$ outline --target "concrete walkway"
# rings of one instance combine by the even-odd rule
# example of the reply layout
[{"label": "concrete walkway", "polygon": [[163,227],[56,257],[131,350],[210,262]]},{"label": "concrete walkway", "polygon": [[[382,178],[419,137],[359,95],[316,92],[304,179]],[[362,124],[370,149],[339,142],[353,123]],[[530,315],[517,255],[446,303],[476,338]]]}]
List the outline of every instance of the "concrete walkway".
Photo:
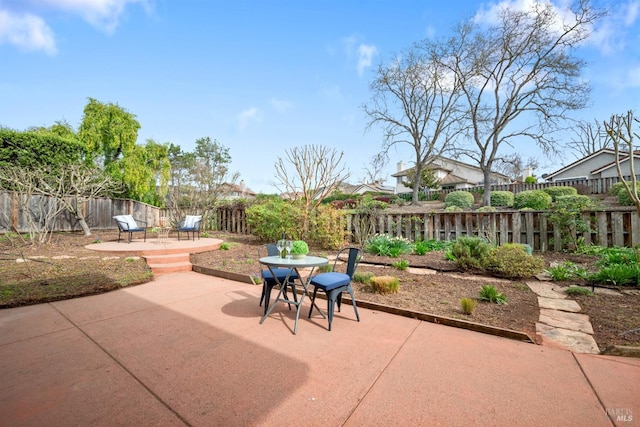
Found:
[{"label": "concrete walkway", "polygon": [[297,335],[292,334],[294,314],[282,303],[261,326],[259,322],[262,309],[258,306],[260,287],[191,272],[162,275],[151,283],[89,297],[0,311],[0,426],[76,425],[80,426],[159,425],[226,426],[302,424],[313,426],[531,425],[623,426],[640,425],[640,359],[582,354],[439,325],[377,311],[361,309],[358,323],[350,306],[337,313],[330,333],[320,315],[307,320],[308,299],[304,304]]}]

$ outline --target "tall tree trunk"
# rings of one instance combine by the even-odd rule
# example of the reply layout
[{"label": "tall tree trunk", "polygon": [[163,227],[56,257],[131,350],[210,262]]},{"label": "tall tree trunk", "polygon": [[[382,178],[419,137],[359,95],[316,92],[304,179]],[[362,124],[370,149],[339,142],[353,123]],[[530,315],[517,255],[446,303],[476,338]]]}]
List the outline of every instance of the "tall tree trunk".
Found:
[{"label": "tall tree trunk", "polygon": [[484,184],[483,202],[483,206],[491,206],[491,170],[488,166],[487,168],[483,168]]}]

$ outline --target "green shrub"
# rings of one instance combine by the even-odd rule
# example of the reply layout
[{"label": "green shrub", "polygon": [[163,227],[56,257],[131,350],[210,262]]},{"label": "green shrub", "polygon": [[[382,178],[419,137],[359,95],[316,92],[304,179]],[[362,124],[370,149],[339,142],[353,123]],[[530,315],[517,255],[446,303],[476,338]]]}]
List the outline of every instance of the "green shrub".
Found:
[{"label": "green shrub", "polygon": [[219,248],[221,250],[229,250],[231,247],[230,243],[225,242],[221,244]]},{"label": "green shrub", "polygon": [[492,246],[483,239],[478,237],[460,237],[452,243],[450,252],[458,266],[464,269],[472,268],[479,269],[483,269],[486,261],[492,250]]},{"label": "green shrub", "polygon": [[496,276],[514,279],[519,278],[529,278],[543,271],[544,267],[544,260],[540,257],[529,255],[521,244],[505,244],[494,249],[487,258],[486,263],[486,269],[492,274]]},{"label": "green shrub", "polygon": [[552,196],[541,190],[529,190],[527,191],[519,192],[514,197],[513,207],[516,209],[522,209],[527,208],[537,210],[546,210],[550,208],[552,203]]},{"label": "green shrub", "polygon": [[598,203],[589,197],[584,195],[567,195],[557,197],[556,202],[548,216],[549,221],[560,236],[563,248],[573,251],[577,250],[577,234],[590,231],[590,225],[583,217],[582,212],[586,210],[599,208]]},{"label": "green shrub", "polygon": [[578,286],[572,286],[564,290],[564,292],[568,295],[572,296],[583,295],[589,296],[594,295],[592,291],[586,288]]},{"label": "green shrub", "polygon": [[302,223],[302,213],[300,209],[288,202],[279,199],[271,198],[262,202],[254,204],[246,209],[246,219],[247,223],[251,228],[252,234],[256,236],[263,241],[276,241],[281,238],[282,232],[299,239],[298,232],[299,224]]},{"label": "green shrub", "polygon": [[484,285],[481,289],[479,295],[479,299],[483,301],[487,301],[491,303],[496,303],[502,305],[507,305],[507,299],[505,295],[497,290],[494,285]]},{"label": "green shrub", "polygon": [[615,264],[601,268],[598,272],[594,274],[593,278],[596,282],[610,284],[616,286],[620,286],[636,284],[640,281],[639,274],[640,276],[640,267],[637,265]]},{"label": "green shrub", "polygon": [[314,211],[310,217],[310,234],[307,239],[316,247],[335,250],[342,247],[346,239],[346,233],[345,218],[342,211],[330,205],[321,205]]},{"label": "green shrub", "polygon": [[527,176],[525,179],[524,183],[527,184],[536,184],[537,182],[537,178],[534,176]]},{"label": "green shrub", "polygon": [[[622,206],[634,206],[634,202],[630,196],[630,194],[623,188],[618,194],[618,203]],[[638,189],[637,192],[638,197],[640,197],[640,189]]]},{"label": "green shrub", "polygon": [[464,209],[458,206],[449,206],[445,208],[444,211],[445,212],[449,213],[460,212],[464,211]]},{"label": "green shrub", "polygon": [[370,286],[375,292],[383,294],[392,293],[397,293],[399,289],[399,279],[395,277],[389,276],[374,276],[369,279]]},{"label": "green shrub", "polygon": [[470,192],[464,191],[455,191],[448,194],[445,198],[445,208],[452,206],[456,206],[463,209],[472,207],[474,202],[474,196]]},{"label": "green shrub", "polygon": [[[618,196],[621,191],[625,191],[625,187],[622,181],[620,182],[615,183],[608,189],[608,194],[612,196]],[[629,184],[631,183],[627,181],[628,185]]]},{"label": "green shrub", "polygon": [[482,206],[477,209],[478,212],[494,212],[498,210],[493,206]]},{"label": "green shrub", "polygon": [[576,189],[574,187],[566,186],[556,186],[552,187],[545,188],[541,190],[548,194],[552,197],[552,201],[555,202],[559,196],[573,196],[578,194]]},{"label": "green shrub", "polygon": [[599,208],[597,201],[586,195],[563,195],[559,196],[555,199],[556,203],[556,210],[561,208],[574,210],[575,211],[583,211],[596,208]]},{"label": "green shrub", "polygon": [[400,237],[391,237],[385,234],[379,234],[370,237],[365,243],[365,247],[364,248],[365,252],[381,256],[386,256],[397,257],[404,254],[409,254],[413,252],[414,247],[407,239]]},{"label": "green shrub", "polygon": [[595,266],[602,267],[606,267],[617,264],[632,265],[638,265],[640,262],[640,250],[626,247],[609,247],[605,248],[602,248],[598,255],[600,256]]},{"label": "green shrub", "polygon": [[392,263],[391,266],[399,270],[406,270],[409,266],[409,262],[406,260],[399,260]]},{"label": "green shrub", "polygon": [[374,276],[374,274],[370,272],[355,272],[353,277],[353,281],[359,283],[368,284],[370,283],[370,279]]},{"label": "green shrub", "polygon": [[576,264],[570,261],[566,261],[555,266],[551,266],[545,270],[551,277],[553,281],[562,281],[575,279],[577,277],[583,277],[586,275],[587,271],[581,268]]},{"label": "green shrub", "polygon": [[460,300],[460,304],[462,312],[467,315],[472,315],[476,307],[477,307],[478,301],[474,299],[468,298],[463,298]]},{"label": "green shrub", "polygon": [[440,251],[444,250],[449,246],[450,246],[449,242],[435,240],[431,239],[432,240],[416,240],[414,243],[414,253],[418,255],[424,255],[428,252],[435,251]]},{"label": "green shrub", "polygon": [[491,205],[494,206],[502,206],[509,207],[513,206],[514,200],[514,193],[507,191],[492,191],[490,195]]}]

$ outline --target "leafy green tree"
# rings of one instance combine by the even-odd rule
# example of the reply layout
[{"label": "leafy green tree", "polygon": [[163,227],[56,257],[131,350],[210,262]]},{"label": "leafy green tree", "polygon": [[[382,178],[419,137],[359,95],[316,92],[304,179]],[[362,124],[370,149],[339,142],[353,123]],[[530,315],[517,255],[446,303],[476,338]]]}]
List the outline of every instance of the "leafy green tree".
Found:
[{"label": "leafy green tree", "polygon": [[[432,169],[428,168],[424,168],[422,172],[420,181],[417,187],[421,190],[426,189],[431,189],[438,188],[440,180],[436,178],[435,173]],[[410,175],[407,180],[401,182],[407,187],[414,188],[415,181],[414,183],[415,175]]]},{"label": "leafy green tree", "polygon": [[65,165],[79,162],[83,152],[83,146],[77,139],[64,137],[46,130],[17,131],[0,127],[0,165],[15,165],[29,169],[44,165]]},{"label": "leafy green tree", "polygon": [[128,155],[134,150],[140,126],[134,115],[116,104],[109,103],[104,104],[90,97],[88,103],[84,109],[84,116],[78,134],[81,141],[85,144],[88,161],[100,161],[105,168],[110,171],[114,170],[121,174],[117,161]]},{"label": "leafy green tree", "polygon": [[169,196],[167,202],[170,209],[172,222],[179,221],[188,213],[197,213],[203,216],[203,224],[208,223],[207,218],[213,214],[216,205],[226,192],[226,183],[232,184],[238,179],[238,174],[231,174],[229,170],[231,159],[228,148],[208,137],[197,139],[194,152],[185,152],[178,146],[170,145],[168,149],[168,156],[171,165],[169,183]]},{"label": "leafy green tree", "polygon": [[136,144],[140,124],[134,115],[116,104],[108,103],[102,103],[90,97],[88,102],[84,109],[84,116],[78,132],[78,137],[85,146],[86,161],[88,165],[96,165],[104,168],[105,172],[124,187],[124,196],[162,206],[168,186],[169,174],[168,147],[149,139],[144,146]]}]

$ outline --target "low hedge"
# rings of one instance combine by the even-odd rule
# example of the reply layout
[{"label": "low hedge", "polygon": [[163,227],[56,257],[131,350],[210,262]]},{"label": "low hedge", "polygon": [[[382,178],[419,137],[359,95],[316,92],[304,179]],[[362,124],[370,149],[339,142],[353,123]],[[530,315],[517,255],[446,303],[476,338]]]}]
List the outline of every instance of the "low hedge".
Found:
[{"label": "low hedge", "polygon": [[465,191],[455,191],[448,194],[445,198],[445,207],[456,206],[462,208],[472,208],[474,201],[474,197],[472,193]]},{"label": "low hedge", "polygon": [[527,208],[535,210],[546,210],[550,208],[552,203],[552,198],[549,194],[542,190],[529,190],[515,194],[513,207],[516,209],[522,209]]}]

